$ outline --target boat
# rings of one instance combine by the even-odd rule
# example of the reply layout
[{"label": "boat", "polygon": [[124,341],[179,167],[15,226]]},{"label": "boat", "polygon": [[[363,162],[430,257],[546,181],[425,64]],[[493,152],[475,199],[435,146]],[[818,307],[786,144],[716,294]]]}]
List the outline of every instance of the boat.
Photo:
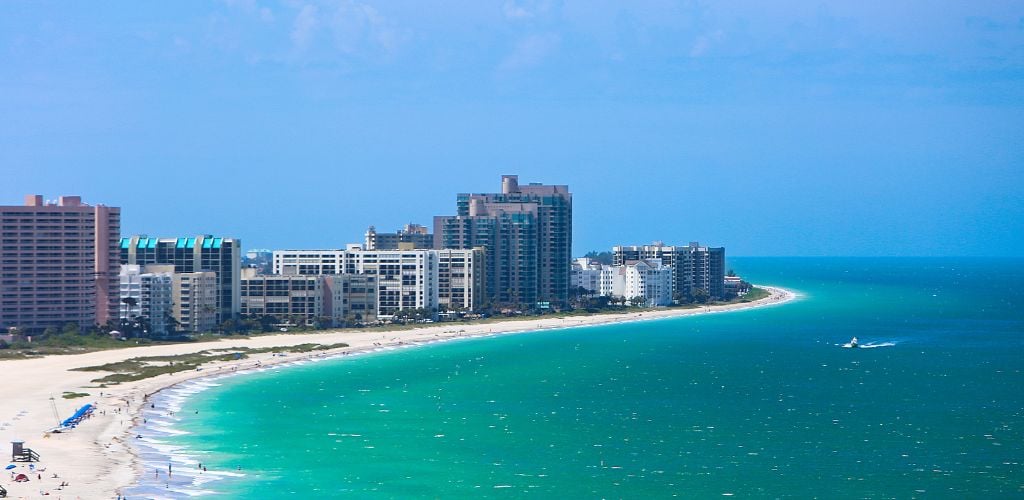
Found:
[{"label": "boat", "polygon": [[858,348],[859,346],[857,337],[853,337],[847,346],[850,348]]}]

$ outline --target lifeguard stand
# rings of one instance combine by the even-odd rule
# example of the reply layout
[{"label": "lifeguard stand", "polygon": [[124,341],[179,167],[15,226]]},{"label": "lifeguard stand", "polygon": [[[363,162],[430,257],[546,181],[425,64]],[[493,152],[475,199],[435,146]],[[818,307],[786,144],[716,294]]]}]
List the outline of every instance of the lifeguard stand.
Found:
[{"label": "lifeguard stand", "polygon": [[40,459],[39,455],[29,448],[24,448],[24,441],[12,441],[12,462],[28,462],[39,461]]}]

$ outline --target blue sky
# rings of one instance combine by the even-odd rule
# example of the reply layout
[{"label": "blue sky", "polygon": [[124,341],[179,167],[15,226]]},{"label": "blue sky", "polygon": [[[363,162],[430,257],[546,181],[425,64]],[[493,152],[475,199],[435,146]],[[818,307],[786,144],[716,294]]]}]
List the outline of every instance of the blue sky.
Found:
[{"label": "blue sky", "polygon": [[360,240],[368,224],[384,230],[454,212],[455,193],[497,191],[501,173],[519,173],[522,182],[569,184],[575,196],[575,251],[660,240],[725,245],[729,255],[1024,255],[1024,2],[859,1],[855,2],[674,1],[298,1],[231,0],[160,3],[4,1],[0,10],[0,203],[19,204],[25,193],[72,194],[123,208],[123,232],[165,236],[211,232],[243,238],[245,248],[332,248]]}]

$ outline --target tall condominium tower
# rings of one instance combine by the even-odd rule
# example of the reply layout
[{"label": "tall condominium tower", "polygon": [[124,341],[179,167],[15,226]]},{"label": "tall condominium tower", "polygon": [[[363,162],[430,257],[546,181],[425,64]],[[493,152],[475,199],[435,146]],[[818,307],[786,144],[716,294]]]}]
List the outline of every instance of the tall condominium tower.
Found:
[{"label": "tall condominium tower", "polygon": [[701,246],[696,241],[684,246],[669,246],[659,243],[641,246],[613,246],[613,264],[622,265],[629,261],[649,259],[660,259],[662,263],[672,269],[673,277],[673,293],[685,296],[697,289],[703,289],[710,297],[721,298],[724,294],[724,286],[725,248]]},{"label": "tall condominium tower", "polygon": [[520,186],[516,175],[504,175],[502,179],[502,192],[489,194],[459,194],[457,198],[457,216],[435,216],[435,248],[464,249],[483,247],[486,253],[486,300],[493,306],[512,306],[530,309],[550,305],[562,307],[568,303],[572,236],[572,196],[567,186],[532,184]]},{"label": "tall condominium tower", "polygon": [[174,273],[188,273],[213,271],[216,275],[216,321],[221,322],[236,317],[240,312],[240,273],[241,243],[240,239],[215,237],[208,234],[195,237],[165,238],[150,238],[146,236],[135,236],[120,239],[120,263],[124,265],[140,265],[163,264],[174,265]]},{"label": "tall condominium tower", "polygon": [[101,205],[91,206],[82,202],[80,196],[61,196],[58,202],[44,203],[41,195],[28,195],[23,206],[0,206],[0,328],[18,327],[31,331],[75,323],[82,329],[118,318],[118,274],[117,241],[120,236],[120,208]]}]

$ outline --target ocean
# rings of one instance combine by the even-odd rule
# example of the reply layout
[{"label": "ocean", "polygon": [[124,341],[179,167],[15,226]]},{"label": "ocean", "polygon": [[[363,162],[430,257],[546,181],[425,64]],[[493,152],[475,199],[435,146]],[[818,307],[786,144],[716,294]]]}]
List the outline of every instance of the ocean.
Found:
[{"label": "ocean", "polygon": [[[129,496],[183,497],[200,491],[223,497],[520,497],[715,497],[940,498],[1021,497],[1024,493],[1024,307],[1023,259],[895,258],[731,258],[728,264],[749,281],[786,287],[800,294],[799,300],[778,306],[681,318],[464,340],[265,370],[242,376],[191,382],[160,394],[138,439],[147,471]],[[855,335],[868,349],[842,348]],[[170,459],[176,472],[171,482],[162,477]]]}]

